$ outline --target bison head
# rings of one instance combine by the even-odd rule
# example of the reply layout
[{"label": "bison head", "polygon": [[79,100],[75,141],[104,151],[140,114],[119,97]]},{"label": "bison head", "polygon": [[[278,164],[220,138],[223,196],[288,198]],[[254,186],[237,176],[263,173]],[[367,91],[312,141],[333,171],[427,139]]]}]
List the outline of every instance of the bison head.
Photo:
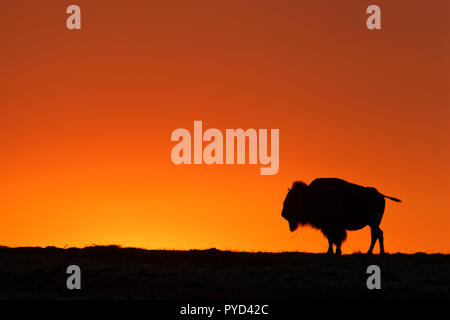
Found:
[{"label": "bison head", "polygon": [[288,221],[289,225],[290,231],[294,232],[297,228],[299,223],[303,224],[303,218],[305,214],[305,205],[307,186],[304,182],[296,181],[290,189],[283,203],[282,216],[284,218]]}]

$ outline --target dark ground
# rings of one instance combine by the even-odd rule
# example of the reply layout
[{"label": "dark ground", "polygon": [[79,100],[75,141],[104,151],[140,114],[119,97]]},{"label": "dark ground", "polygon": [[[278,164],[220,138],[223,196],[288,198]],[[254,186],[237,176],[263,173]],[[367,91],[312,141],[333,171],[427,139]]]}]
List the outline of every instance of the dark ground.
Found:
[{"label": "dark ground", "polygon": [[[322,254],[294,253],[248,253],[221,251],[213,249],[201,251],[156,251],[108,246],[96,247],[60,249],[52,247],[42,248],[14,248],[0,247],[0,299],[185,299],[207,300],[240,299],[254,300],[315,299],[450,299],[450,255],[434,254],[390,254],[383,256],[358,254],[339,256],[329,256]],[[68,290],[66,286],[66,267],[72,264],[79,265],[82,271],[82,290]],[[375,263],[381,267],[382,290],[368,290],[366,286],[366,267]]]}]

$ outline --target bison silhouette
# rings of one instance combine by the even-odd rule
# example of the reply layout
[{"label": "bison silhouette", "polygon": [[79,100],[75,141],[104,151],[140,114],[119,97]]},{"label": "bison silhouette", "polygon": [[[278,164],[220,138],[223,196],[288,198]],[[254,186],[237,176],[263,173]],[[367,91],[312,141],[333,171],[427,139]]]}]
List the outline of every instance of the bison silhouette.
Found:
[{"label": "bison silhouette", "polygon": [[284,201],[282,215],[289,223],[290,230],[295,231],[299,225],[303,226],[308,225],[320,230],[328,240],[329,248],[327,253],[333,254],[333,244],[336,244],[336,254],[341,254],[341,244],[346,238],[346,230],[356,230],[361,229],[368,225],[371,229],[371,244],[367,253],[371,255],[377,239],[380,246],[380,254],[384,254],[383,233],[379,226],[381,222],[385,208],[385,198],[398,202],[402,200],[382,194],[372,187],[364,187],[336,178],[318,178],[308,185],[300,181],[294,182]]}]

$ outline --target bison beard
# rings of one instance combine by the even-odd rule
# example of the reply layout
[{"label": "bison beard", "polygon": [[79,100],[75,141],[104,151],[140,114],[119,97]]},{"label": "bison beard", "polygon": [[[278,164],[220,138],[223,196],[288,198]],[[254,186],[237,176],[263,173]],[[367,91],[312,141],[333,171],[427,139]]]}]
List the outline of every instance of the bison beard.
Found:
[{"label": "bison beard", "polygon": [[380,254],[384,254],[383,233],[379,226],[381,222],[385,207],[385,198],[401,203],[399,199],[383,195],[374,188],[370,187],[364,187],[336,178],[320,178],[314,180],[309,186],[300,181],[294,182],[284,201],[282,215],[289,223],[290,230],[295,231],[298,226],[309,225],[321,231],[328,240],[329,244],[328,253],[333,253],[333,244],[336,244],[336,254],[341,254],[341,244],[346,238],[346,230],[356,230],[361,229],[368,225],[371,229],[371,243],[367,254],[371,254],[378,239],[380,247]]}]

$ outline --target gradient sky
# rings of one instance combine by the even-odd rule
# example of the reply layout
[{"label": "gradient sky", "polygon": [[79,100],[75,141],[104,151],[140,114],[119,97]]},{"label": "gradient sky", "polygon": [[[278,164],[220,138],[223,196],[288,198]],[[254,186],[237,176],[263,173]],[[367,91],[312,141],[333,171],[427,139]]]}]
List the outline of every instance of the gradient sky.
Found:
[{"label": "gradient sky", "polygon": [[[450,203],[449,22],[444,20],[450,9],[443,1],[376,1],[381,8],[382,31],[367,31],[365,8],[375,1],[138,1],[14,1],[0,0],[0,244],[11,246],[84,246],[94,244],[117,244],[149,248],[183,249],[212,247],[234,250],[325,252],[329,244],[320,232],[302,228],[293,236],[280,212],[289,185],[297,178],[308,183],[317,177],[339,177],[361,185],[377,187],[382,193],[403,199],[402,205],[388,201],[382,224],[387,252],[449,252]],[[170,161],[171,132],[178,127],[193,130],[193,120],[202,120],[204,128],[280,128],[280,170],[276,176],[259,176],[259,165],[176,166]],[[370,241],[370,229],[349,233],[342,252],[367,251]],[[66,27],[66,7],[77,3],[82,9],[82,31],[69,31]]]}]

